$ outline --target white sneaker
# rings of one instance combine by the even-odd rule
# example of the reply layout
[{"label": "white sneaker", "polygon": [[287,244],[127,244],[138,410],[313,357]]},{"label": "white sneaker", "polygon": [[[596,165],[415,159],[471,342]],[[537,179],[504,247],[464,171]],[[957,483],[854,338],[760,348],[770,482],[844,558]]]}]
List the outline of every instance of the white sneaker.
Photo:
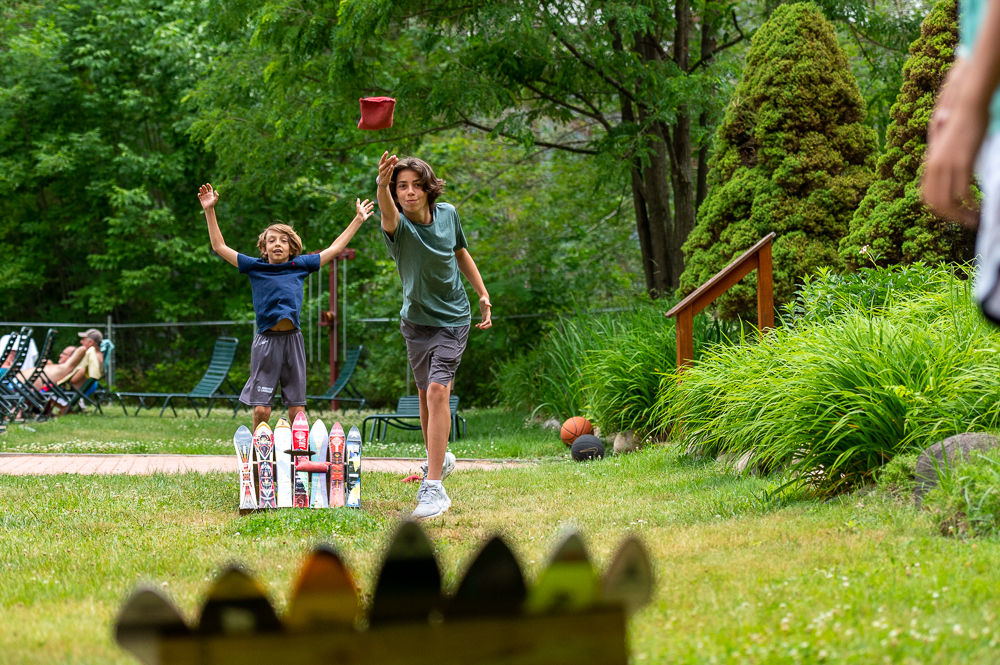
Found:
[{"label": "white sneaker", "polygon": [[[446,451],[442,467],[441,479],[442,481],[448,477],[454,470],[456,466],[456,458],[454,454]],[[425,461],[420,467],[422,474],[422,478],[426,480],[428,471],[428,463]]]},{"label": "white sneaker", "polygon": [[425,481],[421,483],[418,493],[418,504],[411,516],[416,519],[424,519],[433,518],[441,515],[450,508],[451,502],[442,484],[430,484]]}]

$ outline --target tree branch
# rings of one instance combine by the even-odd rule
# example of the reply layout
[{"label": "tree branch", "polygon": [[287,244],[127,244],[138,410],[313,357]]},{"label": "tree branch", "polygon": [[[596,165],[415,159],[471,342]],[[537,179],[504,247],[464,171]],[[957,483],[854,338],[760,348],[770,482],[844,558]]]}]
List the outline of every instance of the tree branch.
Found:
[{"label": "tree branch", "polygon": [[529,83],[522,83],[525,87],[534,92],[542,98],[547,100],[557,105],[584,116],[589,117],[602,125],[607,131],[611,131],[611,126],[603,116],[594,109],[593,111],[588,111],[558,99],[546,93]]},{"label": "tree branch", "polygon": [[707,66],[714,57],[714,55],[731,47],[745,40],[746,36],[738,24],[735,10],[731,10],[731,16],[733,24],[740,36],[736,38],[718,46],[708,54],[697,61],[690,71],[692,72],[700,66]]},{"label": "tree branch", "polygon": [[644,106],[624,85],[587,60],[580,52],[567,41],[562,38],[557,32],[553,31],[551,34],[579,61],[586,67],[595,73],[615,88],[623,95],[640,106]]},{"label": "tree branch", "polygon": [[[596,155],[598,151],[582,148],[578,148],[567,145],[535,140],[533,144],[541,146],[565,151],[578,154]],[[468,119],[463,119],[463,124],[486,133],[495,133],[506,138],[517,140],[518,137],[506,132],[495,132],[496,128],[491,128]]]}]

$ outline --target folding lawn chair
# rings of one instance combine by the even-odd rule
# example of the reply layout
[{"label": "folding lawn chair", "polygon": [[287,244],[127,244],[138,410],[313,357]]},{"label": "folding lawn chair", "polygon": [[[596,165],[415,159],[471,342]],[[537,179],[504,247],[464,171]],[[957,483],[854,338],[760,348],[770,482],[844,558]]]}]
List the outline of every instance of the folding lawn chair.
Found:
[{"label": "folding lawn chair", "polygon": [[[54,400],[68,401],[70,397],[67,393],[53,383],[45,373],[44,369],[49,362],[48,358],[51,353],[57,331],[49,328],[38,357],[38,361],[29,376],[21,372],[10,378],[17,381],[17,389],[29,399],[33,406],[37,404],[40,408],[34,420],[44,420],[51,416]],[[34,384],[39,379],[42,383],[44,391],[36,388]]]},{"label": "folding lawn chair", "polygon": [[45,420],[48,416],[49,400],[40,394],[32,385],[23,383],[23,378],[20,374],[30,346],[33,330],[27,327],[22,327],[18,337],[17,346],[12,364],[7,370],[0,381],[4,394],[21,396],[23,402],[21,406],[22,411],[31,411],[35,420]]},{"label": "folding lawn chair", "polygon": [[354,388],[349,384],[357,366],[363,347],[359,345],[358,349],[353,349],[347,352],[344,363],[336,382],[323,395],[307,395],[305,399],[320,401],[357,402],[359,413],[367,400]]},{"label": "folding lawn chair", "polygon": [[[14,420],[18,412],[22,411],[24,404],[24,398],[10,389],[2,379],[7,372],[7,368],[0,368],[0,425]],[[12,334],[8,336],[8,340],[0,356],[0,362],[6,359],[8,355],[12,352],[19,338]]]},{"label": "folding lawn chair", "polygon": [[[219,389],[225,382],[233,392],[238,392],[229,379],[228,374],[234,360],[238,339],[230,337],[219,337],[216,342],[208,368],[195,388],[186,393],[152,393],[118,392],[110,393],[117,397],[127,416],[127,411],[122,397],[137,397],[141,405],[136,409],[135,416],[143,408],[153,408],[156,399],[163,399],[160,417],[168,406],[173,410],[175,418],[178,414],[171,400],[176,397],[186,397],[200,418],[195,399],[207,399],[208,403],[207,417],[210,413],[216,399],[226,399],[232,403],[237,396],[219,393]],[[234,407],[234,419],[239,407],[238,401]],[[152,402],[147,404],[147,398]]]},{"label": "folding lawn chair", "polygon": [[[386,434],[389,426],[405,430],[420,430],[419,396],[404,396],[399,399],[396,412],[388,414],[376,414],[365,418],[362,423],[362,439],[364,435],[368,421],[372,421],[372,428],[369,434],[369,442],[375,439],[381,441]],[[458,437],[458,422],[462,423],[462,437],[466,437],[466,420],[457,414],[459,397],[451,394],[449,403],[452,420],[451,435],[451,441],[455,442]],[[409,422],[414,419],[418,420],[416,424]]]},{"label": "folding lawn chair", "polygon": [[[107,398],[109,403],[113,402],[114,394],[102,385],[98,379],[90,377],[78,388],[73,388],[73,392],[68,401],[64,412],[69,413],[78,407],[82,410],[84,404],[90,404],[103,416],[103,410],[101,404],[101,398]],[[111,362],[111,353],[115,347],[113,343],[106,339],[101,342],[100,349],[103,357],[102,376],[108,376]]]}]

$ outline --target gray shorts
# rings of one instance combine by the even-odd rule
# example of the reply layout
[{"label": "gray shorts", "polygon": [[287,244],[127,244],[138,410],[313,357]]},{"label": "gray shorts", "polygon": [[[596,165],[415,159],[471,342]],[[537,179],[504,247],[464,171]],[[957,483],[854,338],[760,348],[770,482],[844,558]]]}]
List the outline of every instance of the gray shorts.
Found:
[{"label": "gray shorts", "polygon": [[447,386],[453,381],[467,343],[470,325],[455,327],[439,327],[418,325],[401,318],[400,331],[406,341],[408,357],[416,385],[421,390],[426,390],[431,382]]},{"label": "gray shorts", "polygon": [[240,402],[253,406],[270,406],[276,389],[280,383],[282,402],[287,406],[306,406],[306,365],[303,336],[299,329],[287,331],[269,331],[259,332],[255,335],[251,349],[251,371],[250,376],[240,395]]}]

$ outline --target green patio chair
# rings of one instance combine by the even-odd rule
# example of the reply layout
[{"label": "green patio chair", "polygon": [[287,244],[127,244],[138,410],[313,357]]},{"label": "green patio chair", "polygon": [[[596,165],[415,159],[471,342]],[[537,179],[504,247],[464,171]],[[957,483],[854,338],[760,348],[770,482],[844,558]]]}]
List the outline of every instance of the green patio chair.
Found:
[{"label": "green patio chair", "polygon": [[319,401],[357,402],[359,413],[367,400],[349,383],[356,369],[363,347],[359,345],[358,349],[353,349],[347,352],[344,363],[341,369],[336,382],[323,395],[307,395],[305,399]]},{"label": "green patio chair", "polygon": [[[420,422],[419,401],[419,396],[402,396],[398,402],[396,412],[387,414],[376,414],[365,418],[362,423],[362,440],[364,435],[368,421],[372,421],[372,427],[369,433],[369,442],[377,439],[381,442],[390,426],[405,430],[421,430]],[[463,438],[467,435],[465,419],[458,415],[459,396],[451,395],[449,401],[452,423],[450,439],[454,443],[458,437],[458,425],[461,420]],[[412,423],[413,419],[417,420],[416,424]]]},{"label": "green patio chair", "polygon": [[[215,400],[224,399],[232,402],[235,396],[220,393],[219,390],[225,382],[233,392],[239,393],[229,379],[228,375],[234,360],[238,339],[230,337],[221,337],[217,339],[209,366],[200,381],[189,393],[150,393],[114,392],[127,416],[127,411],[122,397],[136,397],[140,403],[135,415],[143,408],[153,408],[157,399],[164,399],[160,414],[161,418],[168,405],[177,417],[176,409],[170,401],[176,397],[186,397],[200,418],[200,413],[194,399],[204,399],[208,401],[207,417],[210,413]],[[234,407],[233,418],[238,413],[238,401]],[[148,405],[146,399],[151,400]]]}]

